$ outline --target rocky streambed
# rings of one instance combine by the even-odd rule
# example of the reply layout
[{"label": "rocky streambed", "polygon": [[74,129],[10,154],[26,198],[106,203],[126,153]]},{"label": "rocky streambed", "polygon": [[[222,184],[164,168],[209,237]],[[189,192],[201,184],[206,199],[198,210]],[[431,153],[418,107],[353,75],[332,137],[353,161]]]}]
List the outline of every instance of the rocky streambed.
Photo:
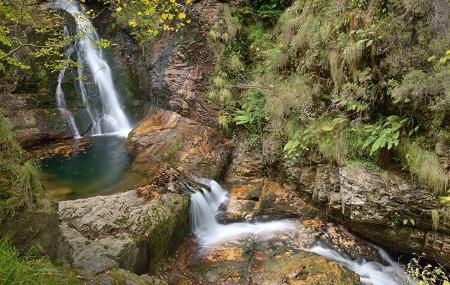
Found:
[{"label": "rocky streambed", "polygon": [[[328,171],[328,176],[317,170],[315,175],[309,168],[305,168],[312,176],[300,176],[304,184],[294,184],[292,178],[283,181],[276,176],[268,174],[264,168],[263,157],[250,151],[238,142],[233,143],[214,129],[168,111],[161,111],[141,123],[128,137],[126,148],[136,157],[130,167],[147,179],[141,187],[114,194],[60,202],[58,206],[59,227],[58,256],[72,265],[88,281],[94,284],[111,284],[115,282],[129,282],[123,284],[361,284],[401,284],[404,277],[397,261],[388,259],[384,251],[353,234],[358,233],[379,244],[392,244],[388,248],[407,253],[422,248],[440,245],[437,241],[433,243],[425,237],[426,242],[403,243],[404,247],[398,247],[396,234],[384,235],[385,241],[379,242],[378,238],[385,230],[398,231],[398,229],[379,217],[391,208],[380,206],[389,204],[404,205],[403,209],[411,209],[413,199],[407,195],[397,195],[386,188],[406,180],[391,179],[389,185],[378,174],[352,167],[337,169],[322,164],[313,167]],[[227,205],[218,207],[217,223],[225,226],[237,223],[251,223],[287,219],[296,226],[287,230],[241,235],[206,246],[191,232],[192,193],[211,190],[195,180],[199,176],[221,179],[228,194]],[[419,224],[399,227],[408,233],[416,233],[427,226]],[[373,222],[358,220],[363,214],[370,216]],[[416,209],[428,210],[423,199]],[[430,256],[447,258],[445,254],[436,255],[428,249]],[[421,235],[412,235],[403,237],[410,241]],[[369,230],[377,221],[380,225]],[[325,197],[334,197],[333,203]]]}]

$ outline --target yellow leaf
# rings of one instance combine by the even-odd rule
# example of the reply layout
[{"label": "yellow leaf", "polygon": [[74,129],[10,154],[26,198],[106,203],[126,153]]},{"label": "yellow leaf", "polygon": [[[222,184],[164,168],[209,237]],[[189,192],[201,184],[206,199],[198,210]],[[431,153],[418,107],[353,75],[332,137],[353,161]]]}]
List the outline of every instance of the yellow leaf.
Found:
[{"label": "yellow leaf", "polygon": [[192,0],[186,0],[186,4],[191,4],[192,2]]},{"label": "yellow leaf", "polygon": [[117,7],[116,10],[116,12],[120,13],[122,11],[122,7]]}]

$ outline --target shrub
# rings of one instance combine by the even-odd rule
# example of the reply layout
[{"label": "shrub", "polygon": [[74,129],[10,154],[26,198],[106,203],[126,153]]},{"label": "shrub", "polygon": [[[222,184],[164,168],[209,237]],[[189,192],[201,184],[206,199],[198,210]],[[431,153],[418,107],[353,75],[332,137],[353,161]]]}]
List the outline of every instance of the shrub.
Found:
[{"label": "shrub", "polygon": [[436,285],[440,284],[445,285],[450,285],[450,281],[448,273],[444,267],[440,266],[434,266],[428,263],[424,264],[422,257],[413,257],[406,267],[406,271],[409,276],[420,285]]},{"label": "shrub", "polygon": [[414,70],[405,75],[401,83],[400,84],[394,81],[390,81],[391,87],[391,95],[394,100],[394,104],[398,106],[403,114],[409,116],[413,116],[424,126],[429,126],[431,121],[435,121],[434,125],[435,127],[439,127],[441,125],[442,115],[447,111],[450,106],[450,98],[446,95],[450,90],[447,86],[448,77],[450,72],[445,71],[435,74],[429,74],[419,70]]}]

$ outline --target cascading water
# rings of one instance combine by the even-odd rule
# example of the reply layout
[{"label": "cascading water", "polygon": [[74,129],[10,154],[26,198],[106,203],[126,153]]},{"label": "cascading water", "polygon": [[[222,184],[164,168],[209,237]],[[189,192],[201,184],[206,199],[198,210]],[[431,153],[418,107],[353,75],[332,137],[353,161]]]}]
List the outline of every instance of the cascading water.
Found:
[{"label": "cascading water", "polygon": [[[228,194],[216,181],[205,179],[198,179],[198,182],[209,187],[210,191],[205,189],[191,194],[191,218],[192,230],[202,248],[210,248],[215,245],[231,240],[244,237],[267,238],[272,234],[290,231],[299,230],[296,222],[290,220],[286,220],[258,223],[242,223],[220,224],[216,217],[220,212],[222,207],[229,202]],[[387,253],[379,248],[380,256],[390,265],[386,266],[376,262],[358,261],[354,261],[332,249],[327,248],[320,246],[302,250],[314,253],[333,260],[360,275],[361,284],[380,285],[398,285],[405,284],[406,277],[404,272],[401,267],[391,260]],[[414,284],[414,282],[410,282],[407,284]]]},{"label": "cascading water", "polygon": [[[65,95],[62,88],[62,82],[64,78],[67,67],[64,67],[58,76],[56,92],[56,100],[58,109],[63,117],[66,121],[71,131],[73,136],[77,139],[81,137],[74,118],[72,113],[67,109],[67,105],[65,99]],[[71,47],[65,51],[65,55],[67,59],[71,59],[70,58],[74,51],[75,50]],[[64,34],[68,34],[67,27],[64,27]]]},{"label": "cascading water", "polygon": [[[77,1],[65,0],[56,0],[56,5],[67,12],[74,17],[76,24],[76,32],[79,37],[75,45],[79,64],[78,71],[78,85],[84,108],[90,121],[91,126],[90,131],[92,135],[108,134],[112,133],[125,136],[130,132],[131,126],[125,114],[120,105],[118,98],[118,93],[114,85],[111,69],[104,57],[101,48],[95,45],[95,41],[100,40],[98,35],[90,20],[83,14],[83,9]],[[95,93],[99,95],[98,98],[93,98],[94,94],[90,94],[85,85],[85,75],[89,75],[93,79],[96,89]],[[99,101],[99,105],[91,103]]]},{"label": "cascading water", "polygon": [[228,194],[216,181],[204,179],[199,179],[199,182],[209,187],[211,191],[205,189],[201,192],[196,192],[191,195],[191,218],[192,230],[198,239],[201,246],[206,247],[233,239],[248,236],[252,236],[257,238],[269,236],[271,234],[288,231],[296,229],[296,222],[287,220],[261,223],[234,223],[225,225],[218,222],[216,216],[220,211],[221,205],[228,203]]}]

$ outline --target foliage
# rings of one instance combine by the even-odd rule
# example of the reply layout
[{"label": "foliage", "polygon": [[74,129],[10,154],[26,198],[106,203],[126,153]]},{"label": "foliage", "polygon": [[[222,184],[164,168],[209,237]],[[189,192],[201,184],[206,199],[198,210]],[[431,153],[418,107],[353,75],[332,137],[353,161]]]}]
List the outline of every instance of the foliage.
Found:
[{"label": "foliage", "polygon": [[448,177],[436,153],[424,149],[415,141],[406,141],[401,144],[400,151],[406,166],[410,172],[421,184],[429,187],[439,194],[443,194],[447,190],[448,182]]},{"label": "foliage", "polygon": [[62,19],[54,10],[40,8],[38,0],[23,0],[19,1],[0,1],[0,74],[5,80],[0,84],[0,89],[4,88],[8,85],[14,83],[25,75],[40,74],[51,71],[59,70],[64,63],[62,49],[70,43],[71,39],[63,34],[63,32],[59,24]]},{"label": "foliage", "polygon": [[30,207],[36,204],[45,203],[44,192],[39,180],[39,172],[34,162],[20,146],[15,139],[10,122],[0,113],[0,217],[5,218],[13,214],[21,208],[26,207]]},{"label": "foliage", "polygon": [[[219,118],[220,125],[228,131],[243,126],[249,142],[256,137],[269,137],[277,140],[278,151],[291,166],[307,154],[317,153],[328,160],[340,164],[355,164],[375,170],[393,163],[410,172],[420,183],[442,194],[446,186],[446,173],[434,152],[424,149],[433,149],[434,138],[447,126],[450,119],[448,115],[450,87],[448,63],[450,40],[443,28],[430,24],[437,19],[428,1],[337,1],[298,0],[294,1],[261,0],[251,2],[237,10],[227,6],[210,33],[210,39],[216,54],[216,63],[210,96],[222,109]],[[265,104],[249,109],[247,91],[252,89],[264,98]],[[428,146],[420,146],[409,143],[419,136],[427,137]],[[262,128],[248,127],[259,121]],[[257,120],[257,110],[263,111]],[[411,153],[406,160],[405,153]],[[425,161],[425,167],[420,166]]]},{"label": "foliage", "polygon": [[104,4],[108,4],[119,24],[125,25],[131,28],[132,34],[139,42],[143,43],[153,39],[162,31],[177,31],[191,22],[187,15],[187,11],[193,0],[144,0],[140,1],[124,0],[103,0]]},{"label": "foliage", "polygon": [[4,239],[0,239],[0,285],[45,285],[50,284],[55,285],[78,284],[80,283],[72,272],[63,272],[52,264],[48,259],[29,256],[19,256],[18,252]]},{"label": "foliage", "polygon": [[406,74],[400,84],[393,80],[390,81],[391,89],[391,95],[394,100],[394,104],[400,107],[401,113],[410,116],[414,116],[418,122],[427,127],[431,126],[438,129],[442,124],[443,119],[450,105],[450,86],[448,82],[448,78],[450,74],[450,70],[445,69],[438,72],[429,73],[419,70],[414,70]]},{"label": "foliage", "polygon": [[406,271],[409,276],[420,285],[435,285],[439,284],[446,285],[450,285],[450,281],[449,277],[445,268],[440,266],[434,266],[428,263],[426,265],[422,265],[423,261],[421,257],[413,257],[406,267]]},{"label": "foliage", "polygon": [[262,21],[267,22],[271,24],[274,24],[278,18],[284,11],[292,2],[292,0],[257,0],[255,1],[251,1],[250,7],[255,11],[257,15]]},{"label": "foliage", "polygon": [[380,121],[375,124],[369,124],[364,126],[363,129],[367,136],[364,141],[363,148],[369,150],[371,156],[376,156],[380,150],[385,149],[390,150],[397,147],[400,142],[401,128],[407,123],[408,119],[402,119],[398,116],[393,115],[389,117],[384,120]]}]

